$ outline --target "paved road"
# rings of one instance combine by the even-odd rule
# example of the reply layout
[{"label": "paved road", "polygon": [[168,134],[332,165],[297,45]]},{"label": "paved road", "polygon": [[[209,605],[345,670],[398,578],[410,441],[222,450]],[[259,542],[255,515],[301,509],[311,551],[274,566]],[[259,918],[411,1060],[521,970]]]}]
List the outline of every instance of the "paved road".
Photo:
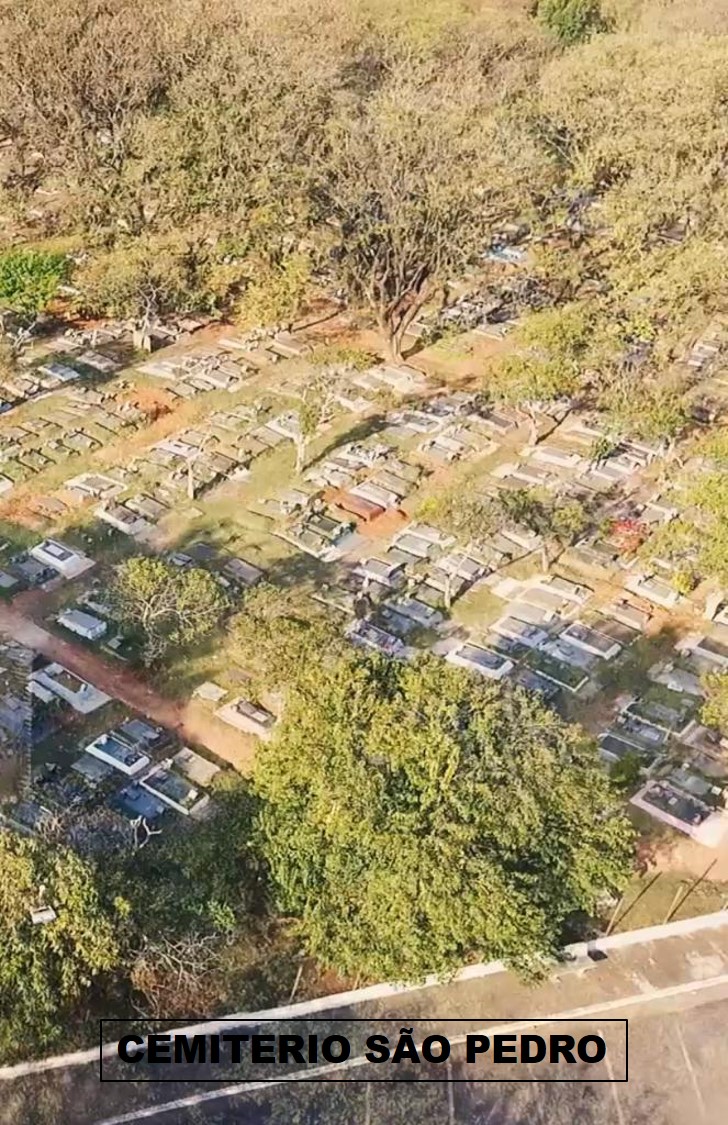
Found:
[{"label": "paved road", "polygon": [[[368,1110],[362,1109],[362,1086],[326,1082],[312,1086],[275,1086],[262,1094],[236,1082],[215,1086],[193,1083],[99,1084],[98,1054],[20,1077],[7,1077],[0,1102],[0,1125],[132,1125],[135,1121],[156,1125],[271,1125],[295,1120],[301,1125],[360,1125],[403,1125],[428,1120],[439,1125],[571,1125],[717,1125],[728,1117],[728,914],[607,939],[599,943],[607,958],[595,962],[583,956],[538,987],[530,987],[505,972],[474,970],[449,983],[399,990],[383,987],[294,1007],[297,1015],[401,1020],[457,1018],[472,1021],[471,1031],[499,1020],[548,1023],[555,1018],[586,1019],[597,1024],[609,1018],[630,1019],[629,1084],[616,1086],[609,1083],[532,1086],[466,1083],[452,1085],[452,1113],[447,1086],[393,1088],[373,1087]],[[410,1100],[405,1112],[401,1104],[404,1095]],[[456,1058],[452,1076],[458,1077]]]}]

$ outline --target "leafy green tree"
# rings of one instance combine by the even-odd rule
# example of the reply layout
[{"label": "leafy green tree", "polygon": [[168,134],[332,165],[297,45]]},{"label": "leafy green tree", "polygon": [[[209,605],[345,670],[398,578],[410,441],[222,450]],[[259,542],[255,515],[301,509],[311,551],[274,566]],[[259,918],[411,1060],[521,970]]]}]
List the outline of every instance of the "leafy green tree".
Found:
[{"label": "leafy green tree", "polygon": [[469,544],[475,544],[483,541],[496,530],[502,519],[502,509],[498,498],[479,491],[470,483],[464,481],[448,490],[429,497],[418,508],[418,516],[424,520],[432,519],[446,532]]},{"label": "leafy green tree", "polygon": [[504,357],[487,375],[484,389],[492,396],[525,410],[531,417],[531,443],[537,440],[537,408],[539,404],[570,397],[579,389],[584,361],[590,336],[590,320],[583,310],[569,306],[562,309],[545,310],[527,317],[515,333],[514,342],[518,350]]},{"label": "leafy green tree", "polygon": [[548,571],[554,556],[583,536],[589,524],[589,515],[585,506],[578,500],[552,496],[537,489],[518,489],[503,494],[501,501],[504,511],[514,520],[530,529],[544,540],[542,554],[544,571]]},{"label": "leafy green tree", "polygon": [[[85,994],[95,977],[115,969],[121,960],[114,909],[103,901],[95,869],[69,849],[21,837],[0,828],[0,1048],[0,1055],[8,1058],[27,1053],[30,1046],[45,1047],[64,1033],[66,1020],[75,1003]],[[54,920],[33,924],[31,911],[42,906],[53,908]]]},{"label": "leafy green tree", "polygon": [[19,248],[0,254],[0,316],[5,312],[14,312],[26,321],[32,321],[47,308],[52,299],[57,295],[59,286],[69,274],[69,262],[64,254]]},{"label": "leafy green tree", "polygon": [[140,239],[93,257],[79,269],[76,281],[80,294],[76,301],[77,307],[87,315],[131,318],[142,328],[147,329],[158,317],[175,312],[209,308],[215,299],[207,290],[197,268],[193,249],[178,239]]},{"label": "leafy green tree", "polygon": [[642,764],[639,754],[633,751],[629,751],[610,767],[609,774],[612,781],[617,788],[624,792],[630,792],[636,788],[642,778]]},{"label": "leafy green tree", "polygon": [[193,567],[181,569],[158,558],[135,557],[124,562],[116,570],[109,594],[117,619],[141,640],[144,663],[148,665],[160,660],[171,647],[186,647],[208,636],[219,623],[227,607],[227,600],[219,585],[207,571]]},{"label": "leafy green tree", "polygon": [[306,255],[296,253],[286,256],[283,261],[258,270],[255,280],[247,288],[241,302],[239,316],[243,323],[258,326],[291,329],[300,310],[310,284],[311,274],[311,262]]},{"label": "leafy green tree", "polygon": [[295,685],[278,733],[256,762],[255,786],[264,803],[260,819],[261,842],[283,910],[295,916],[310,954],[346,975],[415,980],[432,971],[447,972],[471,957],[500,958],[530,970],[559,946],[565,921],[577,911],[592,913],[602,893],[622,886],[629,874],[632,834],[591,743],[579,728],[569,726],[527,694],[488,684],[429,656],[409,664],[351,655],[322,677]]},{"label": "leafy green tree", "polygon": [[638,384],[634,378],[626,378],[614,383],[601,398],[601,404],[615,429],[625,435],[650,441],[659,441],[671,449],[687,428],[689,420],[689,414],[680,389],[674,387],[657,385],[647,386]]},{"label": "leafy green tree", "polygon": [[705,678],[704,683],[707,693],[707,697],[701,709],[701,718],[706,725],[716,728],[722,732],[728,732],[728,674],[722,673],[710,673]]},{"label": "leafy green tree", "polygon": [[504,177],[496,183],[495,171],[484,168],[490,154],[488,127],[479,109],[488,95],[481,77],[465,53],[443,64],[413,55],[384,67],[381,80],[353,114],[347,99],[341,102],[325,133],[325,142],[312,168],[312,200],[317,223],[332,241],[331,261],[339,280],[352,299],[365,304],[375,316],[390,359],[400,360],[405,333],[425,303],[481,249],[489,223],[503,213],[502,198],[508,195],[515,180]]},{"label": "leafy green tree", "polygon": [[301,392],[301,401],[297,411],[298,419],[298,431],[295,438],[296,454],[296,472],[301,473],[305,467],[307,455],[310,445],[322,426],[330,420],[335,408],[336,395],[341,385],[341,372],[338,368],[327,367],[316,372],[306,383]]},{"label": "leafy green tree", "polygon": [[582,41],[594,34],[607,29],[608,23],[602,13],[599,0],[538,0],[536,8],[538,17],[565,45],[571,45]]},{"label": "leafy green tree", "polygon": [[261,686],[269,689],[287,687],[303,675],[317,675],[327,660],[334,658],[344,650],[340,632],[311,598],[302,597],[299,590],[284,589],[265,583],[261,583],[245,597],[243,609],[231,622],[231,634],[236,658],[254,676]]}]

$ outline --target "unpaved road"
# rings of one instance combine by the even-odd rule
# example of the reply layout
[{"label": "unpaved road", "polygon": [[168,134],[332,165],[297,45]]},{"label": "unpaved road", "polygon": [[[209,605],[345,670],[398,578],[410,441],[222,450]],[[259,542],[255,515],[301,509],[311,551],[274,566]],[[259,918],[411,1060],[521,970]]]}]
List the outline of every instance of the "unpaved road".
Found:
[{"label": "unpaved road", "polygon": [[98,653],[54,635],[31,619],[27,612],[7,603],[0,603],[0,632],[52,660],[62,664],[74,673],[157,724],[175,732],[183,742],[204,747],[220,758],[231,763],[243,772],[247,772],[252,761],[253,749],[246,737],[220,723],[204,711],[203,706],[195,703],[182,704],[159,694],[130,668],[120,666]]}]

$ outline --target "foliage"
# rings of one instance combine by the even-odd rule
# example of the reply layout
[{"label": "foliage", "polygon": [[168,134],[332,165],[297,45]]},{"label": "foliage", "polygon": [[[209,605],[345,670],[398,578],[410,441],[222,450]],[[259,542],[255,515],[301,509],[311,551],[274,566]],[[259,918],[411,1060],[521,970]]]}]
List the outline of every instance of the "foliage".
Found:
[{"label": "foliage", "polygon": [[[361,104],[359,113],[339,112],[329,124],[326,147],[314,169],[313,197],[319,220],[330,224],[333,242],[331,258],[340,281],[352,298],[367,304],[376,317],[392,357],[400,358],[405,331],[422,307],[451,276],[461,271],[483,240],[483,230],[495,212],[494,201],[485,198],[482,188],[489,137],[478,107],[487,96],[482,79],[467,56],[451,57],[448,67],[410,57],[406,63],[394,59],[389,80],[381,82]],[[497,186],[505,193],[508,181]]]},{"label": "foliage", "polygon": [[553,497],[536,489],[517,489],[503,494],[501,500],[504,510],[514,521],[522,524],[537,534],[554,540],[562,545],[569,545],[583,535],[589,523],[588,513],[584,505],[578,500]]},{"label": "foliage", "polygon": [[322,425],[329,421],[335,405],[336,395],[341,385],[341,375],[336,369],[328,368],[315,373],[306,383],[301,394],[301,403],[298,409],[298,432],[295,439],[296,449],[296,471],[301,472],[305,466],[307,451],[311,442]]},{"label": "foliage", "polygon": [[301,597],[300,592],[281,589],[265,583],[261,583],[246,595],[242,611],[231,621],[231,633],[235,657],[264,688],[281,688],[294,683],[302,676],[321,674],[322,665],[344,651],[340,633],[312,599]]},{"label": "foliage", "polygon": [[[64,1018],[96,975],[109,972],[119,965],[120,953],[113,909],[99,895],[99,880],[93,867],[66,848],[20,837],[0,829],[0,1054],[10,1056],[19,1051],[27,1052],[29,1046],[45,1047],[64,1032]],[[35,925],[31,920],[30,911],[41,905],[52,907],[56,915],[55,920]]]},{"label": "foliage", "polygon": [[280,263],[261,268],[256,277],[246,290],[239,309],[239,316],[245,323],[254,325],[290,328],[299,312],[311,280],[311,262],[304,254],[291,254]]},{"label": "foliage", "polygon": [[457,537],[462,541],[476,543],[484,540],[497,529],[502,515],[500,503],[498,498],[478,491],[463,480],[448,490],[428,497],[418,508],[418,517],[425,520],[432,519],[446,532]]},{"label": "foliage", "polygon": [[707,697],[701,709],[701,719],[707,725],[715,728],[722,732],[728,731],[728,674],[715,672],[707,674],[703,682],[707,692]]},{"label": "foliage", "polygon": [[226,598],[216,581],[207,571],[192,567],[180,569],[158,558],[134,557],[118,566],[109,593],[109,597],[118,620],[134,634],[139,636],[142,642],[144,663],[150,664],[163,658],[170,647],[188,646],[208,636],[218,624],[227,606]]},{"label": "foliage", "polygon": [[391,979],[419,979],[430,971],[447,972],[469,957],[500,958],[531,969],[558,945],[566,919],[579,910],[591,912],[604,891],[622,886],[629,870],[631,833],[588,739],[522,692],[509,693],[429,657],[407,664],[348,656],[324,677],[295,686],[279,731],[256,763],[255,786],[264,803],[260,821],[261,841],[283,909],[297,916],[310,953],[344,973]]},{"label": "foliage", "polygon": [[617,789],[626,793],[633,791],[641,780],[642,763],[639,754],[635,751],[627,751],[619,760],[612,764],[609,771],[610,778]]},{"label": "foliage", "polygon": [[79,269],[76,280],[80,294],[76,301],[78,309],[87,315],[129,318],[148,326],[160,316],[174,312],[213,309],[217,300],[212,270],[204,254],[193,245],[178,240],[150,239],[136,241],[92,258]]},{"label": "foliage", "polygon": [[567,45],[575,44],[586,39],[595,33],[606,30],[608,24],[602,13],[599,0],[537,0],[537,16],[560,41]]},{"label": "foliage", "polygon": [[69,262],[64,254],[19,248],[0,254],[0,311],[7,310],[15,312],[24,318],[32,319],[45,310],[56,295],[60,284],[65,280],[69,272]]},{"label": "foliage", "polygon": [[635,385],[634,379],[627,378],[613,384],[602,397],[601,403],[616,430],[632,437],[671,444],[687,429],[689,417],[688,411],[678,388],[667,386],[655,386]]},{"label": "foliage", "polygon": [[316,366],[323,368],[341,368],[345,370],[363,371],[376,363],[376,356],[365,349],[353,346],[332,344],[315,347],[310,357],[311,363]]},{"label": "foliage", "polygon": [[489,393],[504,402],[530,409],[533,404],[550,401],[573,394],[578,385],[578,372],[556,360],[547,359],[532,355],[513,354],[503,358],[494,371],[488,376],[486,385]]}]

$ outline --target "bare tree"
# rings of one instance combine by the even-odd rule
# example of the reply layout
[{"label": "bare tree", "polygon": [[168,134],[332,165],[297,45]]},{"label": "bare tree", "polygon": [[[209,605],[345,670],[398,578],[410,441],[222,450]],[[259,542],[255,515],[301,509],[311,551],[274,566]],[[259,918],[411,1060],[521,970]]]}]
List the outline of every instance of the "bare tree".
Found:
[{"label": "bare tree", "polygon": [[489,225],[503,214],[503,192],[486,189],[485,152],[488,148],[477,108],[484,97],[480,78],[464,64],[444,74],[433,71],[431,63],[417,64],[410,58],[397,66],[381,91],[368,100],[356,115],[346,102],[332,123],[315,172],[314,197],[320,219],[335,231],[332,257],[342,282],[353,299],[365,301],[375,314],[390,358],[400,360],[405,332],[425,304],[451,275],[456,275],[486,242]]}]

